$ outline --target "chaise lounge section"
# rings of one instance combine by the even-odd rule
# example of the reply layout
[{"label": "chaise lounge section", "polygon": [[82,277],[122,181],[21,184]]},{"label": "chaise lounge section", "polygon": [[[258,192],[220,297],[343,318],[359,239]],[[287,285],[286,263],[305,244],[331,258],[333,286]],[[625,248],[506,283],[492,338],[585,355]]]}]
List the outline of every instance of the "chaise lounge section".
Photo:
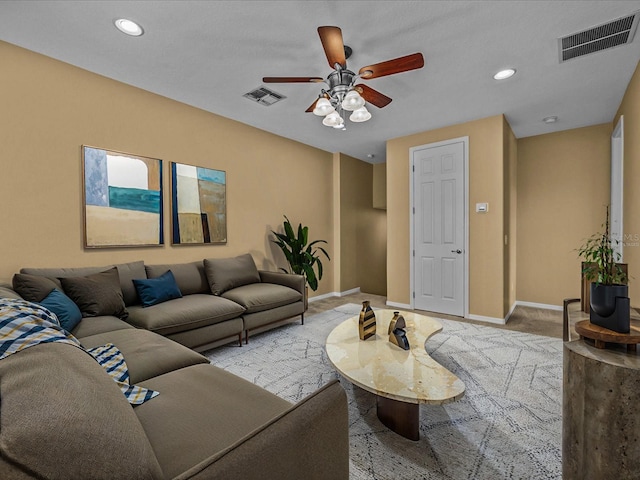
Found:
[{"label": "chaise lounge section", "polygon": [[[82,318],[72,332],[85,349],[112,344],[121,352],[127,365],[130,383],[159,392],[158,396],[132,408],[116,384],[90,355],[72,345],[50,342],[32,346],[0,360],[0,478],[15,479],[193,479],[347,479],[349,474],[347,397],[337,380],[331,382],[297,404],[292,404],[255,385],[210,364],[207,358],[171,339],[172,335],[207,328],[195,322],[180,321],[193,328],[181,332],[164,330],[165,337],[148,329],[134,328],[129,322],[111,315]],[[149,267],[150,276],[160,275],[165,267],[177,271],[176,280],[185,288],[193,278],[193,271],[202,272],[197,265],[170,265]],[[95,275],[95,270],[24,269],[21,275],[44,274],[54,283],[51,275]],[[255,282],[226,290],[245,300],[256,297]],[[292,312],[287,305],[275,306],[273,292],[261,294],[280,314]],[[14,290],[0,287],[0,299],[21,299]],[[138,276],[140,265],[116,266],[126,279],[128,270]],[[232,303],[229,299],[202,292],[185,294],[184,299],[198,295]],[[129,317],[137,310],[151,312],[153,308],[129,304]],[[211,324],[216,325],[242,320],[247,305],[234,318]],[[179,297],[158,305],[170,304],[179,312]],[[267,274],[260,281],[277,279]],[[260,325],[268,329],[273,322]],[[192,273],[182,277],[183,270]]]}]

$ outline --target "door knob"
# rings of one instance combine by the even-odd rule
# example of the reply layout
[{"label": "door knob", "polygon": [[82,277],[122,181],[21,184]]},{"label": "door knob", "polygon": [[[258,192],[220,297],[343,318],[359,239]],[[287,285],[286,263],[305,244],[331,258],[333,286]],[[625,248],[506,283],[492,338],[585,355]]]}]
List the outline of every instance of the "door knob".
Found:
[{"label": "door knob", "polygon": [[463,252],[459,249],[455,250],[452,250],[451,253],[455,253],[460,254]]}]

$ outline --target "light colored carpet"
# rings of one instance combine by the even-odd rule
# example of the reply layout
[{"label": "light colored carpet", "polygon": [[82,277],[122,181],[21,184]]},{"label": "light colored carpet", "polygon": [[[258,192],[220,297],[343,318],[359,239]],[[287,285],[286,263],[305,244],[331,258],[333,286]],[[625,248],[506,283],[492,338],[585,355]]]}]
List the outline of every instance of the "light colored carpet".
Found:
[{"label": "light colored carpet", "polygon": [[[350,438],[350,478],[356,480],[436,480],[561,479],[562,369],[562,341],[558,339],[441,319],[444,329],[427,341],[426,348],[433,358],[454,373],[466,384],[466,394],[461,400],[442,406],[420,405],[420,440],[415,442],[406,439],[385,428],[376,417],[375,396],[341,379],[349,400]],[[326,356],[324,348],[325,339],[336,325],[360,311],[361,305],[347,304],[305,319],[305,325],[291,324],[251,338],[248,346],[226,346],[205,353],[213,364],[240,376],[292,402],[296,402],[337,376]]]}]

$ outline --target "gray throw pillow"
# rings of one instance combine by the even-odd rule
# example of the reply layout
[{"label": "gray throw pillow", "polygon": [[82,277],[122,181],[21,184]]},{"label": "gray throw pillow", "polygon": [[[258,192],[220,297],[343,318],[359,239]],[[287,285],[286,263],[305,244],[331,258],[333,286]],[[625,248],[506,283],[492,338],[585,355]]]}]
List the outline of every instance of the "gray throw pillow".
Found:
[{"label": "gray throw pillow", "polygon": [[22,298],[28,301],[39,303],[51,293],[53,289],[57,288],[55,282],[47,277],[36,275],[18,273],[14,275],[12,280],[13,288]]},{"label": "gray throw pillow", "polygon": [[226,291],[241,286],[260,282],[260,276],[253,259],[250,254],[245,254],[240,256],[232,258],[216,259],[204,259],[205,272],[213,295],[220,295]]},{"label": "gray throw pillow", "polygon": [[123,319],[127,318],[128,314],[124,302],[117,268],[114,267],[109,270],[99,273],[82,277],[68,277],[59,279],[65,292],[79,307],[83,317],[93,317],[107,315],[111,315]]}]

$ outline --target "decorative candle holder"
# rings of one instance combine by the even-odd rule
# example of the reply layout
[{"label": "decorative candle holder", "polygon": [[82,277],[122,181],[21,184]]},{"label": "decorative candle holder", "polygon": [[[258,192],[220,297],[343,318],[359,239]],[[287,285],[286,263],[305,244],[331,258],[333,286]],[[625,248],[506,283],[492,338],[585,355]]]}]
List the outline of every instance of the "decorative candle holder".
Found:
[{"label": "decorative candle holder", "polygon": [[389,341],[395,345],[405,350],[409,350],[410,346],[407,338],[405,329],[406,327],[406,322],[403,316],[402,316],[396,311],[389,325],[388,331],[389,337]]},{"label": "decorative candle holder", "polygon": [[359,320],[359,338],[362,340],[366,340],[371,337],[374,337],[376,332],[376,321],[375,314],[371,307],[369,301],[363,301],[363,307],[360,313]]},{"label": "decorative candle holder", "polygon": [[388,332],[387,332],[389,335],[397,328],[403,329],[406,328],[406,323],[404,317],[400,315],[398,311],[395,311],[392,319],[389,325]]}]

